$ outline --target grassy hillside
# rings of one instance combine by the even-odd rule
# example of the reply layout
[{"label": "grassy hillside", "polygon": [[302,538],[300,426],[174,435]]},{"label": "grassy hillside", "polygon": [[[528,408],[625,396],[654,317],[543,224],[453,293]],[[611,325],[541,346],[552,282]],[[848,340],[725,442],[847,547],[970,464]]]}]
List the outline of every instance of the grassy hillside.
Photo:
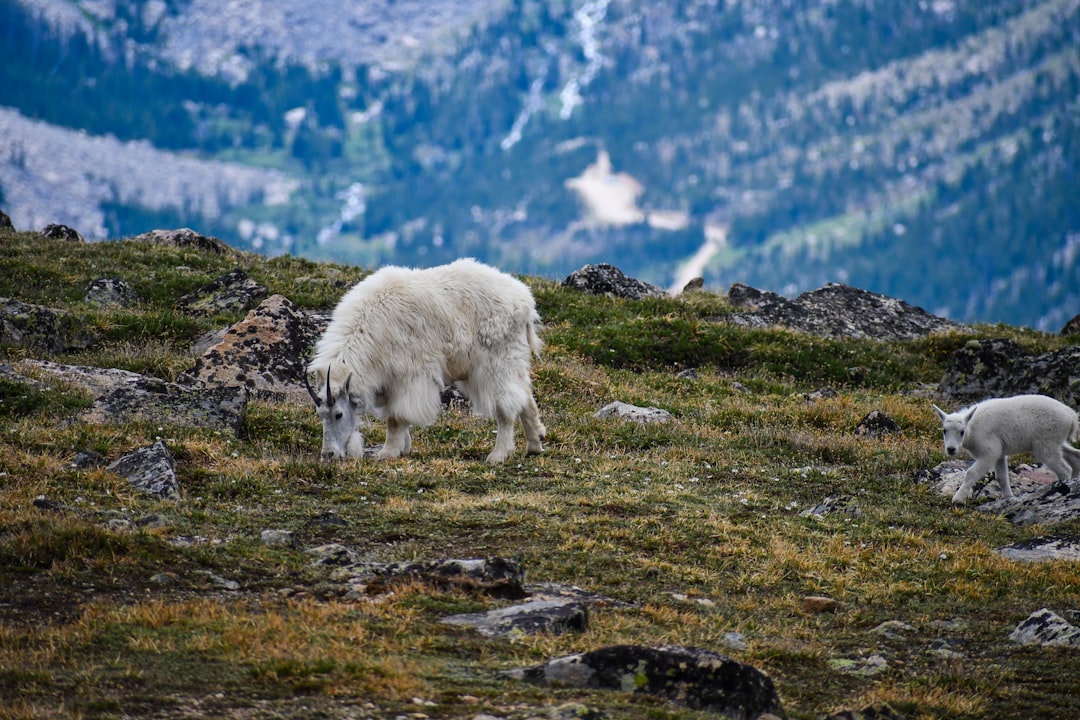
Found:
[{"label": "grassy hillside", "polygon": [[[319,427],[310,406],[252,403],[240,435],[187,427],[66,423],[91,397],[56,385],[46,390],[0,381],[0,718],[233,717],[548,717],[549,708],[577,701],[613,719],[706,717],[652,697],[521,684],[501,672],[614,643],[694,645],[713,649],[760,668],[774,680],[791,719],[886,702],[909,718],[1073,718],[1080,689],[1080,656],[1068,649],[1031,649],[1008,642],[1011,629],[1036,609],[1075,610],[1080,575],[1076,563],[1021,564],[1000,558],[993,548],[1044,532],[951,504],[912,482],[916,473],[944,459],[926,385],[940,379],[951,352],[971,336],[949,336],[899,343],[829,341],[779,330],[740,331],[715,321],[729,310],[723,297],[705,293],[643,303],[586,296],[528,277],[546,323],[546,355],[534,365],[535,390],[549,434],[544,455],[487,467],[494,424],[454,411],[414,435],[414,455],[394,462],[318,463]],[[237,259],[125,242],[74,244],[0,230],[0,296],[65,308],[105,332],[106,341],[88,351],[43,358],[66,363],[121,367],[172,380],[194,362],[187,347],[201,334],[240,317],[184,318],[173,309],[177,298],[236,266]],[[506,602],[416,581],[384,594],[350,599],[303,550],[262,545],[263,529],[291,529],[306,547],[338,541],[374,561],[506,556],[524,564],[530,581],[573,584],[631,605],[596,609],[584,633],[496,640],[438,622],[445,615],[495,608]],[[309,309],[330,307],[362,269],[240,254],[239,262],[255,280]],[[177,503],[152,500],[104,470],[74,470],[75,453],[92,449],[110,460],[164,437],[175,456],[185,497]],[[103,276],[125,277],[146,301],[135,310],[93,311],[80,301],[87,283]],[[675,419],[650,427],[592,417],[613,400],[665,408]],[[896,419],[904,433],[878,442],[854,436],[858,421],[875,408]],[[1007,336],[1037,351],[1061,347],[1058,337],[1000,326],[978,328],[978,337]],[[853,496],[862,513],[811,519],[798,514],[828,496]],[[884,656],[889,669],[871,679],[843,673],[830,660]],[[826,595],[843,603],[837,613],[807,614],[800,605],[806,595]],[[889,619],[913,626],[904,640],[891,640],[869,631]],[[955,641],[949,658],[929,650],[943,634]],[[4,347],[0,361],[10,364],[28,356],[27,350]],[[811,400],[805,394],[826,385],[839,391],[836,397]],[[745,649],[729,649],[723,639],[732,631],[746,637]],[[685,366],[698,368],[697,380],[675,377]],[[223,589],[215,577],[237,582],[239,590]],[[319,523],[330,512],[342,522]]]}]

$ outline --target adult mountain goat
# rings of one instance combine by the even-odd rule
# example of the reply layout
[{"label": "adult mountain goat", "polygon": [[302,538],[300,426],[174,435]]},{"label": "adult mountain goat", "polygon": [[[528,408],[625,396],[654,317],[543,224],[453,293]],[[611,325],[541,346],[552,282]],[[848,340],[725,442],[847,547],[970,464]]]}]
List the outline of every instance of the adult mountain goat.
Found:
[{"label": "adult mountain goat", "polygon": [[363,456],[364,440],[360,427],[365,413],[386,420],[386,441],[376,457],[393,459],[411,450],[411,426],[432,424],[441,413],[441,390],[454,381],[471,402],[473,413],[496,419],[498,436],[486,462],[500,464],[513,452],[515,421],[521,419],[528,454],[540,453],[545,432],[532,391],[530,372],[532,356],[543,348],[537,332],[540,319],[530,289],[511,276],[471,259],[427,269],[384,267],[351,288],[338,303],[307,370],[317,378],[318,392],[307,385],[323,427],[323,459]]},{"label": "adult mountain goat", "polygon": [[1064,483],[1080,473],[1080,451],[1070,445],[1069,440],[1078,437],[1078,415],[1068,406],[1050,397],[1039,395],[1023,395],[1014,397],[990,399],[950,415],[936,406],[932,406],[942,422],[945,452],[954,457],[962,448],[975,459],[951,501],[958,504],[964,502],[971,496],[974,483],[986,476],[990,471],[994,471],[1003,498],[1014,497],[1009,480],[1008,455],[1029,451]]}]

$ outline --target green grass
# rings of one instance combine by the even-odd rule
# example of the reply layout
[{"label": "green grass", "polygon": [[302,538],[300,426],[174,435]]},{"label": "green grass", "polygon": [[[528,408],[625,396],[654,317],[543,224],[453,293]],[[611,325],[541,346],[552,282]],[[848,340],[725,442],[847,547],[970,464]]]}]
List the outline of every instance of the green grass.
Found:
[{"label": "green grass", "polygon": [[[497,469],[483,464],[494,437],[493,423],[452,410],[431,427],[414,431],[414,455],[392,462],[318,463],[319,425],[310,407],[252,402],[239,435],[205,429],[68,423],[91,398],[63,388],[37,389],[0,381],[0,718],[233,715],[391,718],[416,712],[442,718],[546,716],[549,707],[579,702],[614,719],[707,717],[656,698],[518,684],[501,671],[617,642],[707,646],[758,667],[774,679],[789,718],[809,718],[883,702],[912,718],[1073,718],[1080,663],[1075,651],[1016,647],[1006,637],[1019,621],[1038,608],[1074,610],[1080,584],[1076,563],[1017,564],[999,557],[994,548],[1045,532],[951,504],[914,483],[914,474],[943,460],[937,420],[920,390],[943,375],[950,354],[972,336],[948,335],[901,343],[824,340],[782,330],[742,330],[717,321],[731,310],[723,297],[705,293],[639,302],[585,296],[530,277],[545,323],[546,353],[534,366],[535,391],[549,434],[543,456],[516,455]],[[194,362],[187,348],[203,333],[241,317],[184,318],[174,310],[177,298],[239,265],[268,288],[308,308],[329,308],[366,270],[287,258],[221,257],[125,242],[76,245],[0,230],[0,295],[63,308],[104,329],[99,346],[46,360],[130,369],[171,380]],[[530,581],[569,583],[631,604],[594,609],[585,634],[494,640],[438,622],[444,615],[498,607],[502,602],[463,590],[405,582],[388,595],[356,596],[301,550],[262,546],[259,533],[268,528],[291,530],[306,547],[337,541],[376,561],[503,555],[524,563]],[[74,470],[69,462],[79,450],[92,450],[111,460],[164,436],[175,456],[185,498],[176,504],[147,498],[104,470]],[[106,276],[128,279],[145,302],[127,310],[91,310],[80,302],[88,282]],[[592,416],[614,399],[664,408],[674,416],[667,424],[642,426]],[[975,337],[1009,337],[1033,352],[1058,349],[1063,338],[1001,326],[976,328]],[[879,442],[855,437],[855,425],[874,408],[893,416],[904,432]],[[839,672],[830,659],[886,656],[890,669],[869,680]],[[806,519],[799,512],[837,494],[854,498],[862,513]],[[844,604],[837,613],[811,615],[800,609],[805,595],[829,595]],[[915,627],[902,642],[869,632],[890,619]],[[929,651],[941,636],[960,642],[962,657],[950,659]],[[33,353],[5,346],[0,362],[16,364]],[[729,631],[743,634],[748,648],[730,651],[723,641]],[[808,401],[806,394],[827,385],[837,397]],[[698,369],[697,380],[674,376],[687,366]],[[239,591],[224,589],[214,577],[240,582]],[[34,506],[39,495],[56,504],[53,510]],[[374,426],[368,441],[381,442],[382,427]],[[332,510],[337,524],[315,522]]]}]

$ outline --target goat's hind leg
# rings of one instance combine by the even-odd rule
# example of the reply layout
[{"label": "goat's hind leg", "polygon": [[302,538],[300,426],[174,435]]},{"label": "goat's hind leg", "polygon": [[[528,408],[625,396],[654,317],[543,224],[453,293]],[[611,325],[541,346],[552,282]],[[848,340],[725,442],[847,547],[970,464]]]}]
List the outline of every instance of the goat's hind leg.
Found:
[{"label": "goat's hind leg", "polygon": [[1080,450],[1066,442],[1061,446],[1065,461],[1071,469],[1069,479],[1080,479]]},{"label": "goat's hind leg", "polygon": [[539,411],[534,398],[530,395],[528,403],[519,415],[526,441],[526,454],[539,454],[543,451],[542,442],[546,435],[546,429],[539,417]]},{"label": "goat's hind leg", "polygon": [[1008,456],[1002,455],[995,466],[994,470],[996,479],[1000,489],[1002,499],[1012,499],[1014,496],[1012,491],[1009,477]]}]

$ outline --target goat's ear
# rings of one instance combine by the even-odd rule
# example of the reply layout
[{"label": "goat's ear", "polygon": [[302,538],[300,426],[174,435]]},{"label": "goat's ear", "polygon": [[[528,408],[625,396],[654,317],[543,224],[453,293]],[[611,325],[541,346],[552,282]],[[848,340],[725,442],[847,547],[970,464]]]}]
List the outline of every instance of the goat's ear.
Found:
[{"label": "goat's ear", "polygon": [[974,414],[978,407],[977,405],[972,407],[963,414],[963,419],[965,423],[968,423]]},{"label": "goat's ear", "polygon": [[932,407],[941,420],[944,420],[947,414],[935,404],[932,404]]}]

